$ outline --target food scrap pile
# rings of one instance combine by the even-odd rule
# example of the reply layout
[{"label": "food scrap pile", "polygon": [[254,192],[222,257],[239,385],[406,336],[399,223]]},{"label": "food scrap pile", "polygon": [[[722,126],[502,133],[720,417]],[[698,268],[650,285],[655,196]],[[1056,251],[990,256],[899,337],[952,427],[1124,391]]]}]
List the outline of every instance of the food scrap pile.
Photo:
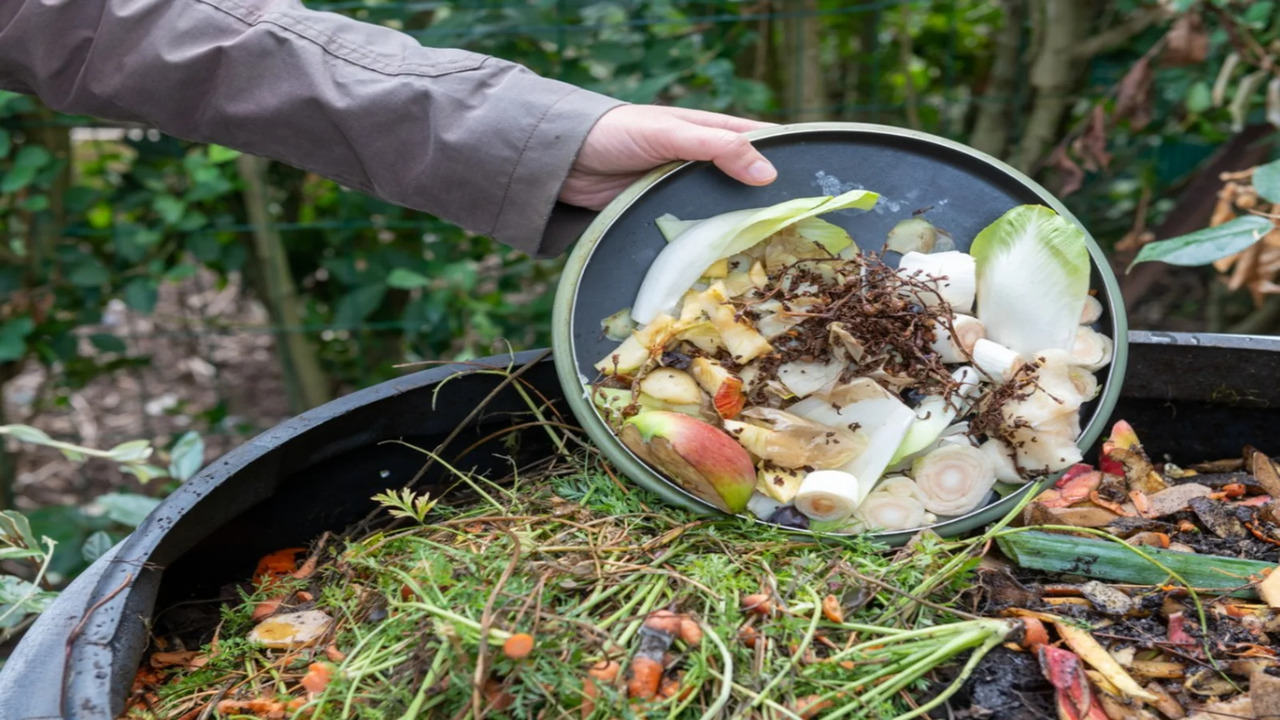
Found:
[{"label": "food scrap pile", "polygon": [[1276,512],[1280,481],[1275,461],[1255,448],[1245,448],[1241,457],[1184,467],[1150,460],[1129,423],[1116,422],[1096,466],[1078,465],[1033,500],[1022,512],[1021,525],[995,539],[1005,558],[986,557],[979,574],[982,613],[1042,620],[1054,629],[1059,642],[1040,651],[1043,675],[1054,688],[1058,718],[1196,718],[1264,718],[1280,716],[1280,574],[1273,571],[1280,556],[1280,524]]},{"label": "food scrap pile", "polygon": [[631,308],[605,320],[606,330],[622,343],[594,365],[603,377],[590,385],[590,397],[622,442],[651,467],[695,496],[728,513],[749,512],[775,524],[840,533],[909,530],[970,512],[990,501],[998,482],[1014,486],[1077,463],[1081,407],[1100,391],[1096,373],[1111,361],[1112,340],[1098,330],[1103,307],[1090,290],[1090,263],[1084,232],[1045,206],[1017,206],[976,235],[967,254],[953,249],[951,238],[919,216],[898,224],[886,242],[886,255],[900,256],[895,267],[878,255],[858,253],[848,233],[818,215],[873,206],[875,194],[857,190],[837,197],[805,198],[690,222],[664,217],[657,224],[671,240],[653,263]]},{"label": "food scrap pile", "polygon": [[[1148,458],[1131,427],[1121,421],[1113,429],[1096,467],[1079,466],[981,536],[948,542],[925,530],[898,551],[877,547],[858,536],[813,542],[736,518],[693,516],[622,484],[593,450],[523,469],[499,483],[476,478],[438,503],[408,490],[381,495],[385,526],[268,555],[217,614],[163,608],[155,624],[157,645],[138,674],[126,719],[262,718],[573,717],[937,718],[1166,720],[1270,717],[1280,705],[1280,573],[1274,573],[1280,533],[1272,511],[1277,465],[1254,448],[1239,458],[1183,468]],[[1221,520],[1230,515],[1248,535]]]}]

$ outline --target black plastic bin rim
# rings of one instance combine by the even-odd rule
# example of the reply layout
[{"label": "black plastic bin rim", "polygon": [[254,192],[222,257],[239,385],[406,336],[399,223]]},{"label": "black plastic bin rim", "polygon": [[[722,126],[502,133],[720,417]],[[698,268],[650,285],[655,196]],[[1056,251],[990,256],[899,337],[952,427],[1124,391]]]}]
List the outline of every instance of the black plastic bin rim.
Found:
[{"label": "black plastic bin rim", "polygon": [[[365,408],[425,397],[428,388],[479,365],[517,368],[531,362],[548,371],[543,392],[553,398],[561,392],[550,366],[549,350],[537,350],[434,368],[376,385],[318,407],[263,433],[215,461],[167,498],[131,536],[108,552],[76,579],[32,626],[0,673],[0,720],[50,720],[63,717],[91,720],[112,720],[119,711],[147,641],[147,626],[160,582],[160,566],[167,565],[232,518],[273,494],[276,486],[267,481],[232,496],[217,491],[250,469],[267,477],[284,468],[281,447],[307,446],[315,464],[352,449],[404,433],[402,429],[389,431],[397,418],[388,418],[386,424],[339,428],[341,419]],[[1280,356],[1280,338],[1132,331],[1130,341],[1148,361],[1156,357],[1161,364],[1194,363],[1196,353],[1187,351],[1213,349],[1225,356],[1240,351]],[[1124,387],[1128,395],[1159,402],[1182,397],[1187,388],[1209,400],[1223,375],[1223,367],[1206,367],[1184,387],[1166,383],[1155,373],[1131,373]],[[1274,374],[1268,384],[1274,396]]]}]

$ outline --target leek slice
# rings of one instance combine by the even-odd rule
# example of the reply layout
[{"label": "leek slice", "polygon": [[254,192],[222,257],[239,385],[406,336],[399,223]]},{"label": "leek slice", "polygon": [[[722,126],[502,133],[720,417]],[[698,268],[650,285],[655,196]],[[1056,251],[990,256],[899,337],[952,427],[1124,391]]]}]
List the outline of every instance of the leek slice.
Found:
[{"label": "leek slice", "polygon": [[976,261],[978,317],[984,322],[989,338],[1021,354],[1030,355],[1046,349],[1070,349],[1083,313],[1090,282],[1090,261],[1083,230],[1045,206],[1024,205],[1012,209],[976,235],[970,250]]},{"label": "leek slice", "polygon": [[648,270],[633,305],[632,317],[643,325],[661,313],[673,310],[681,297],[713,262],[748,249],[782,229],[814,216],[847,208],[868,209],[875,204],[879,195],[861,190],[854,190],[836,197],[826,196],[793,199],[768,207],[734,211],[703,220],[685,230],[661,251]]}]

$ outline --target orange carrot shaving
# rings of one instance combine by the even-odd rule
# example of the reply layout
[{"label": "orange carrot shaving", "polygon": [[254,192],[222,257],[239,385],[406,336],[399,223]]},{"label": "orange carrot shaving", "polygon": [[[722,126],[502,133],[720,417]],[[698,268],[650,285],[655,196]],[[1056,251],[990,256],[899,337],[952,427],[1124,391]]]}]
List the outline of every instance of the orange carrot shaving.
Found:
[{"label": "orange carrot shaving", "polygon": [[794,707],[795,714],[803,718],[807,719],[815,717],[818,713],[831,708],[835,704],[829,699],[824,699],[819,695],[810,695],[796,699]]},{"label": "orange carrot shaving", "polygon": [[346,659],[346,654],[334,644],[330,644],[324,651],[327,658],[334,663],[340,663]]},{"label": "orange carrot shaving", "polygon": [[691,618],[684,616],[680,625],[679,637],[688,645],[693,646],[700,644],[703,636],[703,632],[699,624]]},{"label": "orange carrot shaving", "polygon": [[822,612],[825,618],[834,623],[842,623],[844,619],[843,610],[837,598],[831,594],[827,594],[822,601]]},{"label": "orange carrot shaving", "polygon": [[308,671],[301,680],[300,684],[309,695],[316,695],[324,691],[332,679],[332,671],[331,666],[326,663],[311,663],[308,667]]},{"label": "orange carrot shaving", "polygon": [[680,633],[680,628],[685,616],[677,614],[667,610],[656,610],[649,614],[644,623],[645,627],[675,636]]},{"label": "orange carrot shaving", "polygon": [[655,659],[637,655],[630,664],[630,677],[627,688],[629,697],[633,699],[648,700],[655,697],[659,689],[664,670],[663,664]]},{"label": "orange carrot shaving", "polygon": [[516,633],[507,638],[503,645],[503,652],[506,657],[515,660],[521,660],[527,658],[531,653],[534,647],[534,638],[530,635],[526,633]]},{"label": "orange carrot shaving", "polygon": [[741,601],[741,609],[746,612],[767,616],[773,613],[773,604],[767,594],[763,593],[757,593],[744,596]]},{"label": "orange carrot shaving", "polygon": [[1023,630],[1023,637],[1021,645],[1028,650],[1035,650],[1041,645],[1047,644],[1049,641],[1048,633],[1042,621],[1034,617],[1024,617],[1021,619]]}]

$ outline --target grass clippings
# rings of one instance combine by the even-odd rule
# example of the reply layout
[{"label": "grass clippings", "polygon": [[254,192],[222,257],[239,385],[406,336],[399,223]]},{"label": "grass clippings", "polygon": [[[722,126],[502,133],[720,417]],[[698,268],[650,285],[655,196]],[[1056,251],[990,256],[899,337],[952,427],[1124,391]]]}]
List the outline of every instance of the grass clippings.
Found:
[{"label": "grass clippings", "polygon": [[[278,569],[237,604],[225,604],[215,637],[201,638],[200,663],[143,668],[125,717],[137,719],[247,717],[360,718],[812,717],[892,717],[924,711],[911,694],[926,687],[925,674],[941,662],[976,649],[969,664],[1004,638],[1013,621],[970,618],[953,605],[965,590],[983,540],[950,543],[925,533],[907,549],[892,552],[857,536],[819,540],[739,518],[696,516],[621,484],[595,453],[586,451],[518,471],[499,483],[460,474],[463,491],[429,499],[405,491],[381,495],[383,527],[320,543],[324,551],[293,554],[320,560],[305,573]],[[281,613],[314,608],[334,618],[331,631],[310,647],[269,651],[245,639],[269,599]]]}]

